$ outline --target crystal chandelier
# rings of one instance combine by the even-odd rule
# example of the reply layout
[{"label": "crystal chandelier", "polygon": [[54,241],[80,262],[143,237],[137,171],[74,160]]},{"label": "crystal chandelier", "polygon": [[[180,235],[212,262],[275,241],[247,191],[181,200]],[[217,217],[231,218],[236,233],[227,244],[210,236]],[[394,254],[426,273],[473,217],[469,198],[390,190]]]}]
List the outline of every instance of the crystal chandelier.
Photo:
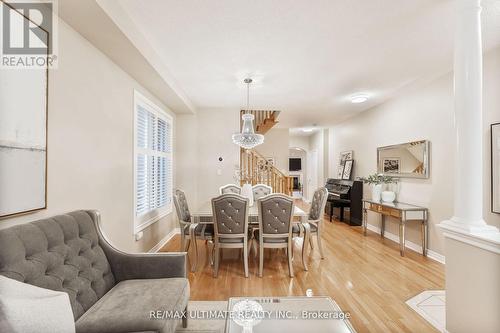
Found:
[{"label": "crystal chandelier", "polygon": [[241,133],[236,133],[232,135],[233,144],[234,143],[245,149],[251,149],[258,145],[262,144],[264,141],[264,136],[260,134],[256,134],[254,131],[254,124],[253,126],[254,115],[249,112],[249,91],[250,83],[252,83],[252,79],[248,78],[243,81],[247,84],[247,105],[246,112],[242,116],[243,123]]}]

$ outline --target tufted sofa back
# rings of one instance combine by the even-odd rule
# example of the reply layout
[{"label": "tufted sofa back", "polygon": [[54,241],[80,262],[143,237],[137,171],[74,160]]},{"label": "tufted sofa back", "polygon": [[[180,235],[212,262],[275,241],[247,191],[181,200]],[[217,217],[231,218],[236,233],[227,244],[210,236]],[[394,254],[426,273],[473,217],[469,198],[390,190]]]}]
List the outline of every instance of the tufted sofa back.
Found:
[{"label": "tufted sofa back", "polygon": [[0,274],[16,280],[47,289],[66,292],[69,296],[75,321],[115,285],[115,279],[108,261],[100,245],[95,222],[95,214],[89,211],[75,211],[70,213],[53,217],[0,230]]}]

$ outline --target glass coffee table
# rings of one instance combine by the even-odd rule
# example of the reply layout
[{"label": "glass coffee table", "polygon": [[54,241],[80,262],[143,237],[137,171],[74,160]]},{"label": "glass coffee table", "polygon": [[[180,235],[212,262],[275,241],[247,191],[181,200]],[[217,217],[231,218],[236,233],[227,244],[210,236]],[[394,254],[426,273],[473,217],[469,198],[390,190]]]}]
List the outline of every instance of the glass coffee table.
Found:
[{"label": "glass coffee table", "polygon": [[302,297],[290,297],[233,297],[228,300],[228,315],[226,320],[225,333],[243,333],[280,332],[293,333],[297,332],[332,333],[353,333],[355,332],[348,319],[351,314],[342,312],[338,305],[329,297],[324,296]]}]

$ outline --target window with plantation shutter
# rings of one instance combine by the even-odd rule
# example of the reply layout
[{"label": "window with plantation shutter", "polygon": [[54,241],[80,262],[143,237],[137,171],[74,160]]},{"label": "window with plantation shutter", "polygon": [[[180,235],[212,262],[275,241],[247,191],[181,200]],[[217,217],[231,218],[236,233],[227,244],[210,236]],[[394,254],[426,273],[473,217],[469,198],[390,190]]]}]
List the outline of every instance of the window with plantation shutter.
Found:
[{"label": "window with plantation shutter", "polygon": [[159,217],[172,212],[172,118],[154,104],[139,93],[135,92],[134,100],[135,110],[135,199],[135,227],[136,231],[156,221]]}]

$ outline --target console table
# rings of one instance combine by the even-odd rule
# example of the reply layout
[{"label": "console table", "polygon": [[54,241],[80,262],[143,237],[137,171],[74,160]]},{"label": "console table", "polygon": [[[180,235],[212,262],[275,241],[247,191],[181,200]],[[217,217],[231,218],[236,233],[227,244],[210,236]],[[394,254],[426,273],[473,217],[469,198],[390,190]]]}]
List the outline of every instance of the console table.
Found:
[{"label": "console table", "polygon": [[365,199],[363,201],[363,230],[365,237],[367,230],[367,211],[372,211],[382,215],[381,232],[381,236],[384,237],[385,221],[385,216],[390,216],[399,219],[399,233],[400,255],[404,257],[405,245],[405,223],[412,221],[421,221],[422,255],[427,257],[427,226],[428,212],[427,208],[409,204],[398,202],[381,202]]}]

